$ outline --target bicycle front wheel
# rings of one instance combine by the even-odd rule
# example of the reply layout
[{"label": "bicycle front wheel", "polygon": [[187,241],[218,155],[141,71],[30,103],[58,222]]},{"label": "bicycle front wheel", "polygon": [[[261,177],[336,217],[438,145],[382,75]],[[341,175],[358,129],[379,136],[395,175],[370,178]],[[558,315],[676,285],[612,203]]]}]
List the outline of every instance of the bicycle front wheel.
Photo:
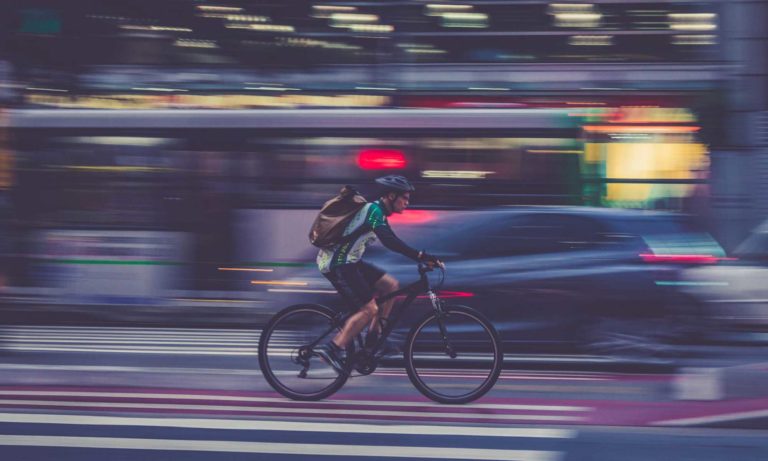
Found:
[{"label": "bicycle front wheel", "polygon": [[286,397],[296,400],[319,400],[329,396],[342,387],[348,378],[348,374],[338,374],[334,369],[312,353],[312,347],[326,343],[338,333],[340,327],[335,324],[335,311],[324,306],[311,304],[303,304],[289,307],[277,313],[264,328],[260,336],[258,355],[260,367],[263,375],[272,388]]},{"label": "bicycle front wheel", "polygon": [[488,392],[493,386],[501,373],[503,356],[497,332],[491,323],[479,312],[469,306],[446,306],[444,314],[431,312],[415,324],[408,336],[404,353],[406,370],[411,381],[417,389],[429,398],[440,403],[459,404],[474,401]]}]

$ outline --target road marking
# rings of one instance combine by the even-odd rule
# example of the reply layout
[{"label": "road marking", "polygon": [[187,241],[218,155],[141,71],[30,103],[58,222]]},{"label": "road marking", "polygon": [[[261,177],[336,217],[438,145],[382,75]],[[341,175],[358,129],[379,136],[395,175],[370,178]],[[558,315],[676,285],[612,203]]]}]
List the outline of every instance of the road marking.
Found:
[{"label": "road marking", "polygon": [[223,346],[256,346],[259,341],[219,341],[215,341],[200,339],[179,340],[157,339],[99,339],[88,337],[84,337],[68,339],[32,338],[23,338],[11,336],[1,336],[4,341],[14,343],[57,343],[66,344],[70,343],[83,344],[150,344],[163,346],[170,345]]},{"label": "road marking", "polygon": [[579,381],[607,381],[611,378],[597,377],[585,377],[563,376],[547,376],[525,375],[502,375],[498,379],[505,380],[543,380],[541,381],[550,380],[556,380]]},{"label": "road marking", "polygon": [[646,388],[636,386],[626,387],[604,386],[586,386],[574,384],[569,386],[564,384],[554,385],[530,384],[496,384],[493,389],[503,391],[511,391],[550,392],[576,392],[582,394],[588,393],[592,394],[596,393],[601,395],[610,394],[631,394],[640,395],[648,392]]},{"label": "road marking", "polygon": [[[129,373],[186,374],[198,375],[205,374],[240,376],[254,376],[259,377],[263,374],[258,370],[242,369],[161,367],[119,366],[79,365],[34,364],[0,364],[0,370],[13,371],[24,371],[28,370],[41,371],[83,372],[104,373],[110,372]],[[641,392],[643,388],[634,388],[630,392],[623,388],[618,388],[601,386],[597,388],[593,387],[565,387],[537,384],[526,385],[522,384],[518,385],[504,384],[505,380],[562,381],[615,381],[616,377],[594,377],[574,376],[567,372],[563,372],[563,376],[554,376],[543,374],[528,373],[512,375],[508,372],[503,372],[498,383],[493,388],[503,390],[530,390],[537,391],[560,390],[566,389],[571,390],[577,389],[581,392],[599,392],[634,393]],[[408,375],[396,368],[379,368],[373,376],[392,377],[404,377]]]},{"label": "road marking", "polygon": [[[19,351],[129,353],[154,354],[215,355],[252,356],[256,355],[260,330],[165,329],[126,328],[112,327],[9,327],[3,329],[0,335],[7,342],[5,349]],[[278,341],[277,345],[290,345],[286,340],[291,335],[277,335]]]},{"label": "road marking", "polygon": [[261,328],[243,329],[212,329],[180,328],[148,328],[126,327],[112,327],[64,326],[38,326],[29,327],[21,326],[10,326],[2,329],[5,331],[37,331],[41,332],[45,331],[54,332],[68,331],[91,332],[134,332],[143,334],[147,333],[168,334],[178,333],[191,334],[199,334],[212,333],[216,334],[245,333],[252,334],[261,330]]},{"label": "road marking", "polygon": [[[33,345],[39,342],[34,341],[29,344],[21,344],[15,345],[12,341],[3,348],[7,350],[33,352],[80,352],[103,353],[164,354],[191,355],[219,355],[242,356],[258,356],[257,342],[251,347],[197,347],[193,345],[186,347],[171,347],[158,344],[149,346],[133,345],[133,343],[126,345],[114,345],[104,342],[103,347],[91,346],[81,347],[64,345],[60,346],[50,345]],[[591,356],[565,358],[558,356],[538,356],[525,358],[519,357],[510,357],[504,356],[504,363],[615,363],[617,361],[605,358],[595,359]],[[292,357],[292,348],[280,348],[269,354],[275,357]],[[473,361],[474,357],[460,357],[456,359],[450,359],[439,355],[436,360],[460,360]]]},{"label": "road marking", "polygon": [[91,408],[119,409],[180,410],[224,411],[242,413],[261,413],[300,414],[304,415],[317,414],[322,416],[335,415],[352,415],[372,417],[407,417],[411,418],[422,417],[427,418],[493,420],[507,421],[511,420],[540,421],[582,421],[583,417],[568,415],[505,414],[466,413],[456,412],[425,412],[418,408],[410,410],[388,410],[313,408],[292,408],[253,406],[182,404],[115,402],[35,400],[0,399],[0,405],[15,407],[26,406]]},{"label": "road marking", "polygon": [[260,370],[232,369],[208,368],[155,367],[117,366],[81,365],[27,364],[0,364],[0,370],[33,370],[37,371],[46,370],[57,371],[102,372],[159,373],[164,374],[171,373],[194,374],[208,374],[261,376]]},{"label": "road marking", "polygon": [[[31,352],[77,352],[154,354],[255,356],[261,332],[260,328],[242,329],[142,328],[128,327],[78,327],[74,326],[34,327],[17,326],[0,329],[0,336],[9,340],[4,349]],[[503,361],[508,364],[545,363],[620,363],[615,358],[587,355],[506,354]],[[272,344],[278,348],[270,354],[281,357],[290,357],[295,338],[288,332],[275,332],[272,336],[278,340]],[[574,380],[588,381],[602,379],[593,377],[574,378]]]},{"label": "road marking", "polygon": [[[213,349],[197,348],[173,350],[169,348],[165,348],[161,349],[153,347],[150,349],[123,348],[116,346],[109,348],[94,348],[62,347],[6,346],[4,350],[27,351],[66,352],[88,352],[111,353],[161,354],[166,354],[170,353],[182,355],[208,355],[257,356],[256,348],[248,349],[227,349],[223,348],[219,349]],[[283,355],[288,356],[288,354]]]},{"label": "road marking", "polygon": [[[147,331],[137,331],[133,330],[123,331],[112,331],[114,332],[96,330],[92,331],[85,330],[81,331],[48,331],[16,330],[0,329],[3,335],[27,337],[36,337],[41,336],[55,338],[99,337],[119,337],[128,338],[132,337],[147,338],[156,338],[160,339],[167,338],[173,339],[196,338],[227,338],[258,339],[260,332],[256,330],[246,333],[238,333],[223,331],[216,333],[204,333],[196,334],[192,332],[167,332],[161,329],[153,332]],[[272,336],[281,337],[288,337],[288,335],[276,331]]]},{"label": "road marking", "polygon": [[298,455],[372,457],[382,457],[405,458],[529,461],[556,461],[562,459],[562,453],[547,451],[451,448],[433,447],[312,444],[250,442],[232,441],[200,440],[149,439],[145,438],[89,437],[60,437],[20,435],[0,435],[0,445],[15,446],[85,448],[216,452]]},{"label": "road marking", "polygon": [[[9,350],[30,351],[79,352],[129,353],[172,353],[192,355],[256,355],[260,330],[215,330],[137,329],[133,328],[121,329],[103,329],[92,327],[34,328],[12,327],[3,329],[0,335],[7,343],[4,347]],[[290,335],[277,335],[277,346],[285,345],[288,352]]]},{"label": "road marking", "polygon": [[265,421],[236,419],[158,418],[121,417],[82,415],[39,414],[0,413],[0,423],[22,423],[45,424],[125,426],[165,427],[209,429],[285,431],[376,434],[482,436],[495,437],[541,438],[556,439],[570,439],[576,437],[576,431],[567,429],[494,427],[413,425],[387,425]]},{"label": "road marking", "polygon": [[[12,395],[34,396],[71,397],[133,398],[148,399],[232,401],[253,402],[271,402],[285,404],[322,406],[335,405],[380,406],[396,407],[409,406],[447,408],[444,404],[433,402],[419,402],[359,400],[330,400],[314,402],[303,402],[274,397],[235,396],[229,395],[205,394],[144,393],[138,392],[106,392],[62,391],[57,390],[45,391],[35,391],[4,389],[0,388],[0,395],[7,398]],[[552,411],[585,412],[593,409],[589,407],[554,405],[488,404],[475,404],[464,405],[460,408],[530,411]]]},{"label": "road marking", "polygon": [[[570,376],[565,373],[561,376],[552,376],[518,373],[503,373],[499,376],[499,380],[538,380],[545,381],[549,380],[586,381],[608,381],[612,378],[601,377]],[[467,370],[460,375],[455,372],[439,371],[435,370],[428,373],[418,373],[422,378],[427,377],[473,378],[485,378],[489,373],[479,373],[475,370]],[[405,377],[408,373],[395,369],[384,371],[378,370],[374,373],[378,376]]]},{"label": "road marking", "polygon": [[680,426],[702,424],[731,421],[744,419],[768,417],[768,409],[764,409],[762,410],[758,410],[737,412],[706,416],[674,419],[653,422],[651,425],[658,426],[665,426],[669,425],[674,426]]}]

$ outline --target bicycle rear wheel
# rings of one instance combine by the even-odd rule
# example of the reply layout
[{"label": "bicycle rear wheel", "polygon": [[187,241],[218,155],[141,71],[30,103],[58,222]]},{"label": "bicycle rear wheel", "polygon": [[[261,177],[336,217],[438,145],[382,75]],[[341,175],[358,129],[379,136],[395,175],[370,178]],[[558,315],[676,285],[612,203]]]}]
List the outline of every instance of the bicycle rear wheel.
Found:
[{"label": "bicycle rear wheel", "polygon": [[469,307],[453,305],[445,307],[445,313],[440,315],[431,312],[414,325],[407,339],[404,353],[406,370],[411,381],[417,389],[430,399],[443,403],[458,404],[474,401],[489,391],[498,379],[502,368],[503,356],[497,332],[491,323],[479,312]]},{"label": "bicycle rear wheel", "polygon": [[[311,347],[325,343],[337,334],[340,326],[334,325],[335,311],[324,306],[311,304],[303,304],[291,306],[281,311],[273,317],[263,330],[260,337],[258,355],[260,367],[263,375],[272,388],[286,397],[296,400],[319,400],[329,396],[342,387],[348,378],[348,374],[338,374],[331,366],[312,354]],[[348,357],[352,356],[348,348]]]}]

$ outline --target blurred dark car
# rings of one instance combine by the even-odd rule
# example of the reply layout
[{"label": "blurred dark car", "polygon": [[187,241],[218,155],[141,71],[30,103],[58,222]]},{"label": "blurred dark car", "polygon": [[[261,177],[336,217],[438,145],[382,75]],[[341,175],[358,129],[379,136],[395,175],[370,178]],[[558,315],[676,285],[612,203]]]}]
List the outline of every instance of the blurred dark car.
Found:
[{"label": "blurred dark car", "polygon": [[[684,216],[669,213],[581,207],[506,207],[479,211],[415,211],[414,215],[392,216],[391,221],[396,233],[409,244],[439,256],[447,263],[447,276],[441,294],[446,301],[474,306],[489,316],[501,334],[507,350],[582,352],[584,347],[598,343],[609,329],[614,334],[619,323],[635,331],[661,319],[668,323],[673,317],[677,328],[693,308],[678,286],[680,271],[687,267],[713,263],[723,256],[723,250],[710,235],[694,228]],[[376,244],[366,252],[365,259],[378,265],[396,277],[403,286],[417,278],[415,263]],[[316,273],[306,273],[301,279],[314,286],[321,284],[331,287]],[[329,303],[327,294],[320,302]]]},{"label": "blurred dark car", "polygon": [[768,342],[768,219],[754,229],[750,234],[732,253],[730,258],[717,266],[690,268],[682,274],[682,289],[702,304],[704,312],[711,321],[717,339]]},{"label": "blurred dark car", "polygon": [[[504,209],[460,214],[409,228],[401,233],[406,241],[443,257],[448,264],[449,276],[443,290],[456,301],[470,304],[484,311],[494,322],[510,350],[518,346],[582,346],[599,343],[608,336],[619,332],[638,333],[636,329],[650,327],[684,331],[687,323],[698,315],[698,306],[679,289],[679,276],[684,268],[715,263],[725,253],[710,235],[695,228],[685,216],[659,212],[578,207],[511,207]],[[401,280],[407,280],[413,266],[396,255],[377,248],[371,260],[385,267]]]}]

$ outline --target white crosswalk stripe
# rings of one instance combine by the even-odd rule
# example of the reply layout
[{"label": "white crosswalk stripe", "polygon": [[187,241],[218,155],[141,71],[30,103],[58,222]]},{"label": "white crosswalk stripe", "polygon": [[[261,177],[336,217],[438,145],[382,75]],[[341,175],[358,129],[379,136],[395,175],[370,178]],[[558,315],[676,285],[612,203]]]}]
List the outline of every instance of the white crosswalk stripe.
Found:
[{"label": "white crosswalk stripe", "polygon": [[0,413],[0,423],[36,423],[65,425],[69,424],[115,426],[173,427],[184,428],[219,429],[236,429],[274,431],[321,432],[334,433],[366,433],[406,435],[416,433],[427,435],[438,435],[448,433],[452,435],[515,438],[527,437],[534,438],[566,439],[575,437],[576,431],[569,429],[543,428],[457,426],[413,425],[386,425],[331,423],[267,421],[236,419],[154,418],[81,415]]},{"label": "white crosswalk stripe", "polygon": [[[509,414],[503,413],[485,414],[481,413],[447,414],[443,412],[373,410],[369,409],[354,410],[350,409],[332,409],[324,408],[320,409],[269,407],[261,406],[257,408],[252,406],[175,404],[152,403],[152,409],[157,410],[182,411],[189,410],[238,412],[249,413],[273,413],[283,415],[289,414],[323,416],[357,416],[370,418],[383,417],[395,417],[444,418],[448,416],[469,418],[474,420],[493,421],[529,421],[552,422],[580,422],[582,417],[574,415],[550,414]],[[147,409],[148,405],[144,403],[102,402],[72,402],[64,401],[52,402],[48,400],[12,400],[0,399],[0,406],[15,405],[26,407],[65,407],[86,408],[94,410],[104,409],[117,410]]]},{"label": "white crosswalk stripe", "polygon": [[[227,330],[156,328],[143,328],[59,327],[14,326],[4,328],[0,334],[4,349],[17,351],[80,352],[204,355],[256,355],[260,330]],[[288,353],[288,348],[283,352]]]},{"label": "white crosswalk stripe", "polygon": [[[0,395],[27,396],[83,397],[98,398],[138,398],[146,400],[151,399],[198,400],[217,401],[224,402],[228,401],[270,403],[277,403],[295,405],[305,405],[305,402],[284,399],[280,397],[269,397],[236,395],[198,394],[143,392],[72,391],[60,390],[22,390],[15,389],[3,391]],[[460,408],[478,409],[507,410],[546,411],[583,412],[591,409],[591,407],[564,405],[538,405],[469,403]],[[354,405],[370,407],[403,407],[406,403],[399,401],[332,399],[334,400],[312,402],[312,406],[325,406]],[[418,402],[418,407],[429,407],[446,408],[444,404],[429,401],[425,402]]]},{"label": "white crosswalk stripe", "polygon": [[441,459],[531,461],[550,461],[560,459],[559,453],[540,451],[522,450],[466,449],[457,448],[394,446],[281,443],[204,440],[186,440],[102,437],[63,437],[0,435],[0,445],[13,446],[114,449],[133,450],[154,450],[177,451],[243,453],[286,455],[322,456],[375,457]]},{"label": "white crosswalk stripe", "polygon": [[[538,461],[561,461],[564,455],[559,449],[566,440],[576,438],[577,432],[566,429],[460,426],[347,424],[267,421],[235,419],[160,418],[77,415],[0,413],[0,446],[4,452],[32,460],[33,456],[25,456],[24,448],[36,449],[43,447],[82,449],[80,459],[104,459],[104,450],[149,450],[154,451],[219,454],[231,453],[266,454],[277,460],[281,455],[324,456],[343,457],[347,459],[384,458]],[[13,434],[2,433],[6,427],[13,427]],[[150,438],[144,428],[154,428]],[[136,438],[136,430],[145,435]]]},{"label": "white crosswalk stripe", "polygon": [[142,389],[121,391],[94,389],[10,387],[0,389],[0,407],[11,409],[32,409],[37,410],[52,409],[103,412],[162,412],[169,415],[181,413],[280,416],[294,416],[316,418],[332,418],[341,421],[352,416],[361,421],[388,420],[450,423],[472,421],[498,424],[530,421],[572,423],[582,422],[593,409],[585,406],[537,404],[533,402],[487,403],[472,403],[458,407],[448,406],[429,401],[411,401],[390,397],[385,399],[361,398],[341,398],[312,402],[295,401],[265,393],[238,393],[234,395],[218,392],[193,392],[182,390]]}]

